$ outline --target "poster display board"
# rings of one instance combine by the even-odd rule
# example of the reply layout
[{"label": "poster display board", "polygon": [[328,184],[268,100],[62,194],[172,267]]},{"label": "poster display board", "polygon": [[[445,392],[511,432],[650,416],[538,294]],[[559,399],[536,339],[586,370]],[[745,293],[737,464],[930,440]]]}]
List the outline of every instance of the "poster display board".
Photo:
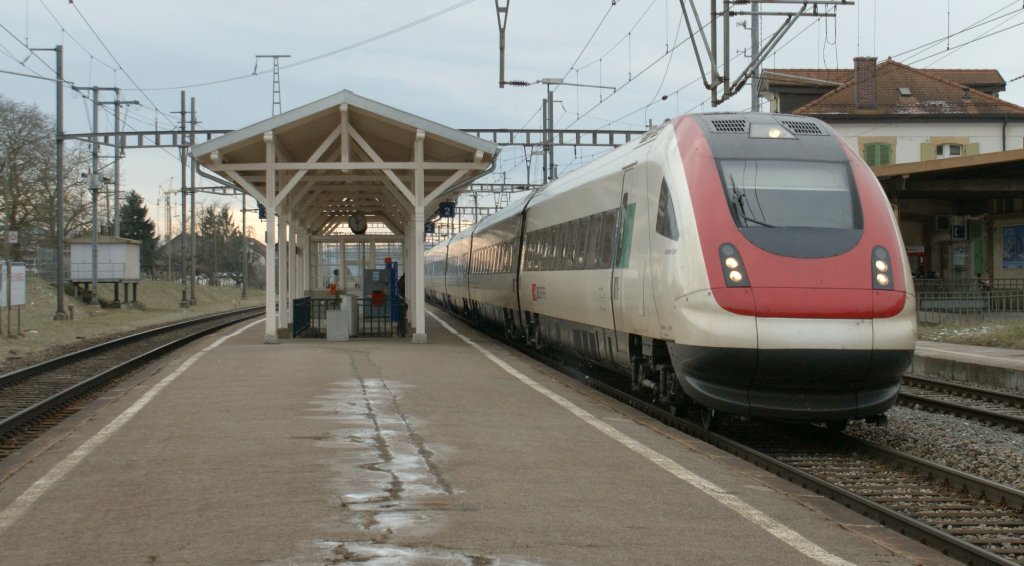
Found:
[{"label": "poster display board", "polygon": [[24,307],[26,301],[25,297],[26,293],[26,267],[24,263],[14,262],[10,263],[10,275],[13,282],[8,291],[8,268],[6,262],[0,261],[0,308],[4,309],[8,308],[8,296],[10,296],[11,304],[15,307]]}]

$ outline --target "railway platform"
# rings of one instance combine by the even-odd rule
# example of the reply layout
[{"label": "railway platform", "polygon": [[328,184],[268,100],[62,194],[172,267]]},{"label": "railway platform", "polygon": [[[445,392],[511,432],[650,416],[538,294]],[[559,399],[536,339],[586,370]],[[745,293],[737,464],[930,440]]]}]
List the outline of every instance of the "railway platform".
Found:
[{"label": "railway platform", "polygon": [[427,345],[392,339],[358,339],[346,342],[299,339],[263,345],[263,323],[255,320],[201,340],[141,370],[63,424],[0,463],[0,564],[174,563],[179,564],[331,564],[349,562],[383,564],[946,564],[946,558],[823,498],[803,490],[603,396],[433,310],[427,316]]},{"label": "railway platform", "polygon": [[950,380],[980,387],[993,387],[1024,394],[1024,350],[958,344],[928,341],[917,341],[914,359],[910,370],[913,374]]}]

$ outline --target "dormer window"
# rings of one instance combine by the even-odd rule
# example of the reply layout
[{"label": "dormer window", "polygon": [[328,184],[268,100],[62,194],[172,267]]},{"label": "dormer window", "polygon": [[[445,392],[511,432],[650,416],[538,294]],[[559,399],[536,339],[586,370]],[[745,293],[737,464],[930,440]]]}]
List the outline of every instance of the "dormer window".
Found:
[{"label": "dormer window", "polygon": [[898,90],[901,97],[911,97],[912,95],[910,88],[906,87],[899,87]]},{"label": "dormer window", "polygon": [[955,144],[948,143],[936,145],[936,159],[940,159],[956,157],[963,155],[963,146],[960,144]]}]

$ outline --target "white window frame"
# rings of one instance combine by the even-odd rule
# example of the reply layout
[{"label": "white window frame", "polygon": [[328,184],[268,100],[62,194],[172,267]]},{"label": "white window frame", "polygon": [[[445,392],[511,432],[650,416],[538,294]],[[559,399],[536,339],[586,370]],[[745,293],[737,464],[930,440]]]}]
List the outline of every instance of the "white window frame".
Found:
[{"label": "white window frame", "polygon": [[[959,157],[965,155],[964,151],[965,149],[964,145],[955,143],[936,144],[936,159],[941,159]],[[957,151],[954,155],[953,151],[954,147]]]}]

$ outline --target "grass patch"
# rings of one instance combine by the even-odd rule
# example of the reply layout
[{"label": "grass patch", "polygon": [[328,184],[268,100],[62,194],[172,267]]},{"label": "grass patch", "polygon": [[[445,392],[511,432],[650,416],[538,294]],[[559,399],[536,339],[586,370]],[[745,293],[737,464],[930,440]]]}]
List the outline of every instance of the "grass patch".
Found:
[{"label": "grass patch", "polygon": [[1024,349],[1024,319],[1011,319],[968,324],[920,325],[917,333],[921,339],[944,342],[1016,349]]},{"label": "grass patch", "polygon": [[[26,283],[26,305],[20,312],[20,334],[18,328],[18,311],[2,311],[2,337],[0,341],[0,363],[13,362],[50,349],[129,332],[133,330],[245,306],[256,306],[264,304],[264,290],[249,288],[245,302],[240,299],[240,288],[196,286],[196,304],[184,309],[180,308],[181,290],[180,282],[157,281],[145,280],[138,284],[138,306],[127,308],[96,308],[68,295],[64,299],[66,313],[73,311],[73,319],[56,321],[52,319],[56,311],[56,289],[44,280],[30,276]],[[113,300],[112,284],[101,284],[99,296],[101,303],[108,304]]]}]

